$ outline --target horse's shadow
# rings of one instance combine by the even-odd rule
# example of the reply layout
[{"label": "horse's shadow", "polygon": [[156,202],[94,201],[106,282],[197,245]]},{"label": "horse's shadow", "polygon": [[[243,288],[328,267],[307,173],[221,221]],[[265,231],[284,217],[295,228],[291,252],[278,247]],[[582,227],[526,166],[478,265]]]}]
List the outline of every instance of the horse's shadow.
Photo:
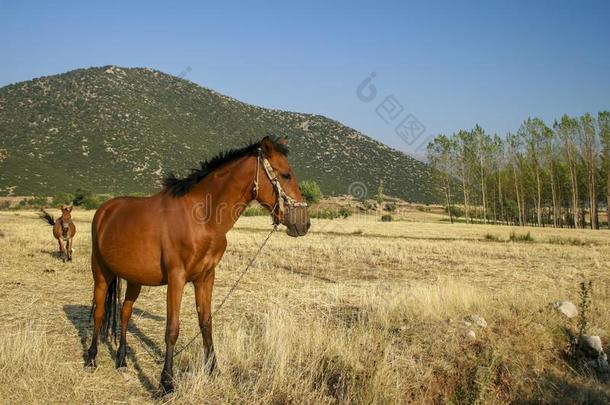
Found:
[{"label": "horse's shadow", "polygon": [[[91,306],[83,305],[76,305],[68,304],[63,307],[67,317],[76,329],[79,335],[82,348],[83,366],[87,358],[88,345],[90,342],[90,334],[92,330],[93,323],[90,319],[91,310]],[[155,356],[155,362],[159,363],[158,359],[163,358],[163,353],[160,347],[138,327],[132,319],[129,323],[128,330],[130,334],[137,338],[151,356]],[[144,372],[135,354],[127,343],[127,358],[130,359],[137,376],[141,384],[148,390],[151,395],[158,395],[158,385],[149,378]],[[165,317],[154,315],[133,307],[133,314],[140,317],[158,321],[165,320]],[[105,343],[112,358],[116,360],[117,350],[112,343],[113,339],[109,337]]]},{"label": "horse's shadow", "polygon": [[42,249],[41,248],[40,253],[42,253],[47,254],[54,258],[61,260],[63,257],[62,253],[58,250],[54,250],[54,251]]}]

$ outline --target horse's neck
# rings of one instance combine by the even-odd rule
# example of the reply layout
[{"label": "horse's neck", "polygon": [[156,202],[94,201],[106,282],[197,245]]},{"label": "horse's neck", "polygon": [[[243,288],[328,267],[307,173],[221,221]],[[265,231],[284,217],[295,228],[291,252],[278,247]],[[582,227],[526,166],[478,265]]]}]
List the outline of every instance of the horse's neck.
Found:
[{"label": "horse's neck", "polygon": [[207,176],[188,193],[193,204],[193,210],[201,209],[209,225],[221,228],[227,231],[232,228],[234,224],[245,208],[253,199],[253,193],[255,169],[243,166],[247,164],[248,157],[230,163],[225,167],[218,169],[219,175],[213,172]]}]

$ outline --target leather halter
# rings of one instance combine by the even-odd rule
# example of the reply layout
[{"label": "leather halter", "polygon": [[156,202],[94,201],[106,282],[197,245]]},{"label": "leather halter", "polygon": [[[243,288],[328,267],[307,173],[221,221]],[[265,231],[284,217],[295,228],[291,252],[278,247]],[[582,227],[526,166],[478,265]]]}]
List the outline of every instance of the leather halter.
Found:
[{"label": "leather halter", "polygon": [[[273,187],[276,194],[276,202],[271,211],[275,213],[276,207],[282,215],[284,214],[286,205],[290,210],[299,207],[306,207],[308,206],[306,202],[298,202],[284,191],[276,174],[273,168],[266,157],[264,157],[261,148],[258,148],[257,165],[253,191],[254,195],[254,199],[257,199],[259,190],[259,172],[260,162],[262,161],[264,170]],[[278,220],[274,218],[274,222],[279,222]]]}]

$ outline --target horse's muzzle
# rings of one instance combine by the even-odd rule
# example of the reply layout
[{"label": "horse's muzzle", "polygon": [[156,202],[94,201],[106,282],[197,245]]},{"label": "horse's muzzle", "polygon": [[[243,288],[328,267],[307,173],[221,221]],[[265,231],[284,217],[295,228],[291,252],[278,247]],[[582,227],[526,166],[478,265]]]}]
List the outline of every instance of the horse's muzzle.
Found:
[{"label": "horse's muzzle", "polygon": [[284,217],[284,224],[287,228],[286,233],[290,236],[294,237],[303,236],[307,233],[311,225],[311,224],[306,207],[294,207],[287,211]]}]

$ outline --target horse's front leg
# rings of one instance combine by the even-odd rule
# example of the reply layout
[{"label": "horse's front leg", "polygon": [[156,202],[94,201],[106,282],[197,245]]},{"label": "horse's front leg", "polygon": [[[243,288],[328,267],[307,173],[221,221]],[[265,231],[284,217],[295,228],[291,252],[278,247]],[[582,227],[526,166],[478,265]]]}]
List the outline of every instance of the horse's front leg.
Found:
[{"label": "horse's front leg", "polygon": [[169,393],[174,390],[173,373],[173,357],[175,346],[179,333],[179,315],[183,291],[185,283],[184,276],[184,271],[180,270],[169,271],[167,294],[167,309],[166,332],[165,337],[166,349],[164,365],[161,377],[161,386],[165,393]]},{"label": "horse's front leg", "polygon": [[213,343],[212,332],[211,306],[212,292],[214,280],[214,268],[193,282],[194,286],[196,303],[200,330],[202,335],[204,348],[204,366],[206,370],[210,374],[216,370],[217,364]]},{"label": "horse's front leg", "polygon": [[57,239],[59,244],[60,258],[62,258],[65,262],[65,250],[63,241],[61,237],[60,237]]}]

